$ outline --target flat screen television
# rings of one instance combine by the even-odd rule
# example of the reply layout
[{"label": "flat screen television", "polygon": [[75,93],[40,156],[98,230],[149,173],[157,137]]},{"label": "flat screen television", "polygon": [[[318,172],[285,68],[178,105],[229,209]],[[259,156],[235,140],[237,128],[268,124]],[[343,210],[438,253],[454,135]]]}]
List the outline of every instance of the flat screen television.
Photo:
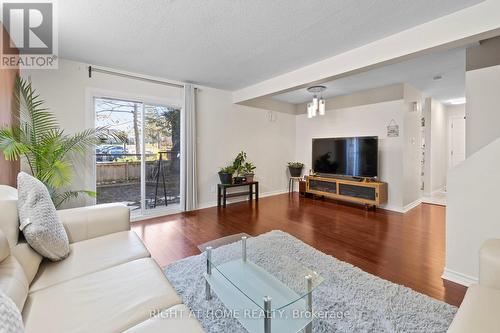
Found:
[{"label": "flat screen television", "polygon": [[378,137],[346,137],[344,138],[325,138],[313,139],[312,144],[312,165],[315,173],[326,175],[337,175],[357,177],[378,177]]}]

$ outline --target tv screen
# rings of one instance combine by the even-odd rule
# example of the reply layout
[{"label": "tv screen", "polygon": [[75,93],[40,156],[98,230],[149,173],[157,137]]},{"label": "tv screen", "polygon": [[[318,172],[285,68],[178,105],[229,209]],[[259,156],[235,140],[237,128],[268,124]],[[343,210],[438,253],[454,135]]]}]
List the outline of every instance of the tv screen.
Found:
[{"label": "tv screen", "polygon": [[348,138],[329,138],[313,139],[312,146],[312,164],[314,172],[321,174],[344,175],[356,177],[378,177],[378,137],[350,137]]}]

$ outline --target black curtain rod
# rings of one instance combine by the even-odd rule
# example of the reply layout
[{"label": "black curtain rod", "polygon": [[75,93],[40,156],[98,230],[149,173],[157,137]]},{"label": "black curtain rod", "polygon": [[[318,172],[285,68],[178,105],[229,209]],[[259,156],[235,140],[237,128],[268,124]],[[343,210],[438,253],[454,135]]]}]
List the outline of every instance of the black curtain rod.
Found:
[{"label": "black curtain rod", "polygon": [[88,66],[88,74],[89,78],[92,78],[92,72],[96,72],[127,78],[145,81],[148,82],[158,84],[175,87],[180,88],[184,88],[184,85],[180,84],[172,83],[164,81],[157,80],[144,77],[137,76],[129,74],[121,73],[103,69],[90,66]]}]

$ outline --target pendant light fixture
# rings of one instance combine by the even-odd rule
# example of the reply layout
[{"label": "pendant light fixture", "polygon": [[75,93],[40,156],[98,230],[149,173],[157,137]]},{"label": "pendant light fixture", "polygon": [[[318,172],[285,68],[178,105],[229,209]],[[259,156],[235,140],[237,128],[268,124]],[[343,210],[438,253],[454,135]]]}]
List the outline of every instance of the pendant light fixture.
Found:
[{"label": "pendant light fixture", "polygon": [[[326,88],[325,86],[313,86],[308,88],[307,87],[307,91],[313,94],[313,98],[312,102],[307,104],[307,110],[308,118],[312,118],[317,116],[318,114],[321,115],[325,115],[326,108],[326,104],[325,100],[320,94],[327,89]],[[320,95],[319,99],[318,95]]]}]

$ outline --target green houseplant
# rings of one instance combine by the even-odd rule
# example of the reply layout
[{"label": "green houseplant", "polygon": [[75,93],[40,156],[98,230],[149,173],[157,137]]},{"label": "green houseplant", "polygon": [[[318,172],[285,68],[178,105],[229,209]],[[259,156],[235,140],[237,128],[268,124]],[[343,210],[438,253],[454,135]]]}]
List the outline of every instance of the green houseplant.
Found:
[{"label": "green houseplant", "polygon": [[[252,182],[254,175],[253,171],[256,169],[255,165],[251,162],[246,161],[247,155],[244,151],[240,151],[236,157],[231,165],[220,169],[219,173],[219,177],[222,184],[241,184],[245,181]],[[232,176],[235,175],[235,177]]]},{"label": "green houseplant", "polygon": [[14,97],[20,111],[19,118],[14,126],[0,128],[0,149],[7,160],[17,160],[24,158],[32,175],[40,180],[47,186],[56,207],[60,207],[63,203],[82,194],[95,197],[96,193],[89,190],[67,190],[71,183],[73,175],[72,157],[76,155],[83,155],[89,148],[93,147],[106,132],[105,128],[88,129],[72,135],[67,134],[61,129],[54,115],[43,106],[44,102],[32,87],[31,83],[18,76],[15,83]]},{"label": "green houseplant", "polygon": [[233,168],[236,174],[234,178],[234,183],[236,184],[240,184],[244,182],[243,171],[243,167],[247,157],[247,154],[243,151],[239,152],[233,162]]},{"label": "green houseplant", "polygon": [[245,177],[247,182],[253,182],[254,178],[254,172],[253,172],[256,168],[256,166],[251,162],[245,162],[242,168],[242,171]]},{"label": "green houseplant", "polygon": [[235,171],[232,165],[230,166],[229,166],[221,168],[219,172],[218,172],[221,183],[226,185],[231,184],[232,184],[233,180],[233,175],[235,172]]},{"label": "green houseplant", "polygon": [[300,162],[289,162],[288,165],[288,167],[290,174],[291,177],[300,177],[304,166],[304,164]]}]

